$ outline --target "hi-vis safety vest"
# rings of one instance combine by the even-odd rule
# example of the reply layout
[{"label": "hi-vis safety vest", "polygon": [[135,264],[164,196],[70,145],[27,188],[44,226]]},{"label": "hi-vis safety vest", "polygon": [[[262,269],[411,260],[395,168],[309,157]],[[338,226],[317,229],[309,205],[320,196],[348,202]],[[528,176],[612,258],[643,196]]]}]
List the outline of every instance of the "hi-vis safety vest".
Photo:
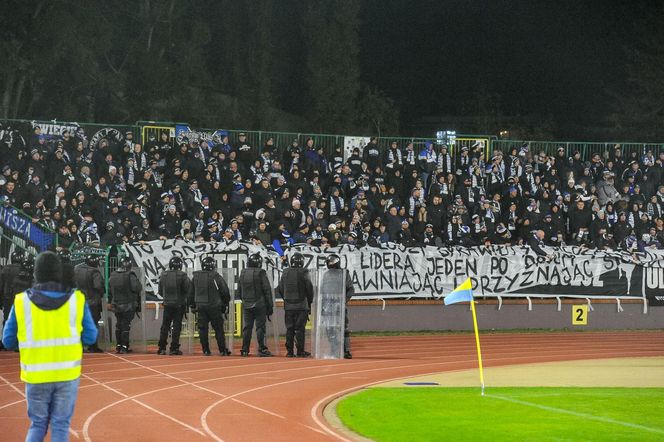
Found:
[{"label": "hi-vis safety vest", "polygon": [[21,380],[27,383],[41,383],[70,381],[80,377],[81,369],[82,349],[81,338],[85,299],[84,294],[77,289],[63,305],[54,310],[43,310],[36,306],[29,298],[27,292],[16,294],[14,306],[17,322],[17,333],[20,355]]}]

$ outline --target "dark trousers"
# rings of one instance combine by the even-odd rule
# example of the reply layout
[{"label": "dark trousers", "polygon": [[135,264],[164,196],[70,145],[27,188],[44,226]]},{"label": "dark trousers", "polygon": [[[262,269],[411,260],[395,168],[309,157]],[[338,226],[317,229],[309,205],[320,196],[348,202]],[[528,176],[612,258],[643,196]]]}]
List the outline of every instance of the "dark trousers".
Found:
[{"label": "dark trousers", "polygon": [[130,329],[131,323],[135,315],[135,311],[129,311],[125,312],[115,312],[116,322],[116,339],[117,345],[121,345],[129,348],[130,336]]},{"label": "dark trousers", "polygon": [[344,337],[344,352],[350,352],[351,350],[351,343],[350,341],[351,331],[349,327],[348,310],[346,307],[345,312]]},{"label": "dark trousers", "polygon": [[293,353],[294,343],[297,349],[297,353],[301,353],[305,351],[305,328],[308,317],[308,312],[305,310],[286,310],[285,313],[286,339],[286,348],[289,353]]},{"label": "dark trousers", "polygon": [[213,307],[209,306],[198,306],[198,318],[197,322],[200,340],[203,351],[210,351],[208,331],[208,324],[210,324],[215,332],[217,344],[220,352],[226,349],[224,337],[222,307],[220,306]]},{"label": "dark trousers", "polygon": [[266,306],[261,306],[259,307],[247,308],[243,309],[242,350],[248,353],[252,335],[255,322],[256,331],[256,335],[259,351],[266,350],[265,339],[266,315]]},{"label": "dark trousers", "polygon": [[183,315],[184,315],[184,306],[165,306],[164,309],[163,321],[160,330],[159,349],[166,349],[168,335],[172,324],[172,337],[170,349],[171,351],[178,350],[180,346],[179,341],[181,332]]}]

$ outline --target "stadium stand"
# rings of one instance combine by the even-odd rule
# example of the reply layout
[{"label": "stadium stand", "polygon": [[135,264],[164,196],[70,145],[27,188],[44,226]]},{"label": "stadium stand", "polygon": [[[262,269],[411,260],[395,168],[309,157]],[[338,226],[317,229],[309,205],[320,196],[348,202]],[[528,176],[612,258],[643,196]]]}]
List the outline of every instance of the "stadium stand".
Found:
[{"label": "stadium stand", "polygon": [[535,248],[539,236],[546,245],[580,245],[600,249],[644,250],[664,247],[664,152],[656,148],[624,149],[620,144],[596,151],[571,151],[562,145],[554,151],[520,143],[488,145],[480,141],[447,146],[434,140],[418,142],[372,138],[365,146],[345,152],[342,143],[321,145],[315,137],[267,137],[259,145],[243,132],[216,131],[211,137],[190,136],[154,125],[150,131],[101,129],[93,134],[74,127],[43,131],[40,123],[1,123],[1,196],[5,204],[17,207],[41,227],[58,233],[58,247],[68,247],[74,243],[104,246],[157,239],[180,238],[198,241],[250,241],[282,252],[289,244],[304,243],[325,247],[348,243],[359,247],[394,242],[406,245],[444,245],[529,244]]}]

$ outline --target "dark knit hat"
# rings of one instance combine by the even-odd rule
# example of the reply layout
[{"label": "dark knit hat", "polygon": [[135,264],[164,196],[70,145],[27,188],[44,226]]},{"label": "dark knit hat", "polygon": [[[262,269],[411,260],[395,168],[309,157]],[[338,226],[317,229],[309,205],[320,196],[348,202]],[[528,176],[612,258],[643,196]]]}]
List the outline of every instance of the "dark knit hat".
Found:
[{"label": "dark knit hat", "polygon": [[45,251],[38,255],[35,262],[34,273],[34,278],[36,283],[55,282],[61,282],[62,268],[62,264],[60,258],[54,253],[50,251]]}]

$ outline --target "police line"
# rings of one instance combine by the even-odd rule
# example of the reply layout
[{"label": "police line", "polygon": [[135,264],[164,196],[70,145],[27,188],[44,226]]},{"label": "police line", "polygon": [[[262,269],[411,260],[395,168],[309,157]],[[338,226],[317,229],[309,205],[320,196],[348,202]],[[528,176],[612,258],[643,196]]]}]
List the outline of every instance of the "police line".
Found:
[{"label": "police line", "polygon": [[[292,247],[285,255],[298,251],[305,255],[305,268],[325,268],[325,257],[333,252],[341,255],[342,267],[349,269],[355,288],[356,298],[373,299],[404,297],[425,298],[445,296],[467,277],[471,277],[475,296],[496,297],[554,296],[559,297],[608,298],[623,297],[649,299],[652,306],[661,302],[661,291],[664,287],[664,251],[655,250],[637,254],[570,247],[563,247],[549,250],[552,258],[537,256],[528,246],[453,247],[449,248],[417,247],[405,248],[395,243],[382,248],[366,247],[359,249],[348,246],[324,249],[305,245]],[[263,257],[274,285],[282,272],[282,262],[276,252],[248,243],[198,243],[179,240],[165,240],[126,245],[125,250],[138,266],[143,267],[151,285],[156,288],[158,276],[167,266],[171,256],[182,256],[187,267],[193,266],[196,258],[212,252],[222,267],[235,268],[237,275],[246,265],[246,255],[259,252]]]}]

